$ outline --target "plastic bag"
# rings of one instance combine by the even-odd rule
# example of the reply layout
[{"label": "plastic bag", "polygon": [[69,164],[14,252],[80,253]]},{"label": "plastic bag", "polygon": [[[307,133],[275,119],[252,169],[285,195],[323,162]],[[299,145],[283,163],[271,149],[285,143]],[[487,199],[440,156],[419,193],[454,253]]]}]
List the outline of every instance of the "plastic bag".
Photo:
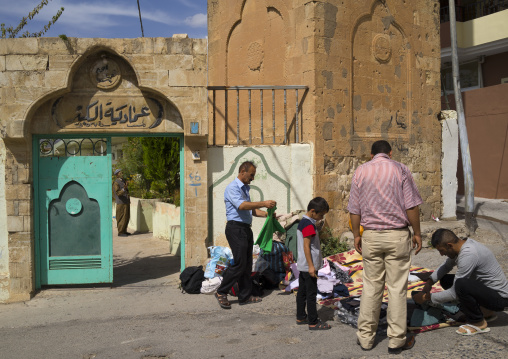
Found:
[{"label": "plastic bag", "polygon": [[253,256],[252,265],[252,271],[255,272],[256,270],[256,263],[260,254],[260,249],[259,245],[255,245],[254,244],[253,249],[252,258]]},{"label": "plastic bag", "polygon": [[229,266],[233,259],[233,255],[229,247],[213,246],[209,247],[211,259],[206,266],[205,274],[205,278],[213,278],[217,276],[223,276],[224,270]]}]

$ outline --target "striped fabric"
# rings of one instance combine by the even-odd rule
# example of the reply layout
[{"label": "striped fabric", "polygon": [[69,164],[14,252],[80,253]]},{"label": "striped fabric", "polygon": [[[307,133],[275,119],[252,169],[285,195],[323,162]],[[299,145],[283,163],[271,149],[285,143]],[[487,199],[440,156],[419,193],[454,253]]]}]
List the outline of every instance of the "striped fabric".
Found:
[{"label": "striped fabric", "polygon": [[365,229],[380,230],[403,228],[409,225],[406,210],[419,205],[423,202],[410,171],[406,166],[393,160],[387,154],[379,153],[372,160],[358,167],[353,176],[350,193],[349,203],[347,208],[350,213],[361,215],[361,224]]}]

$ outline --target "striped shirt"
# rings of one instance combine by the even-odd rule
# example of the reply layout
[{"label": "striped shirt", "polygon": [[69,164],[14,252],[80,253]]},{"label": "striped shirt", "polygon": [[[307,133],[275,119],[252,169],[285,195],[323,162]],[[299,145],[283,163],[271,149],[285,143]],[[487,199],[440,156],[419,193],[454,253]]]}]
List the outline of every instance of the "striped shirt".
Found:
[{"label": "striped shirt", "polygon": [[407,215],[406,210],[419,205],[423,202],[410,171],[406,166],[393,160],[386,154],[381,153],[374,156],[372,160],[358,167],[353,176],[352,181],[348,206],[348,212],[361,216],[361,224],[365,229],[376,230],[396,229],[406,227],[410,224]]}]

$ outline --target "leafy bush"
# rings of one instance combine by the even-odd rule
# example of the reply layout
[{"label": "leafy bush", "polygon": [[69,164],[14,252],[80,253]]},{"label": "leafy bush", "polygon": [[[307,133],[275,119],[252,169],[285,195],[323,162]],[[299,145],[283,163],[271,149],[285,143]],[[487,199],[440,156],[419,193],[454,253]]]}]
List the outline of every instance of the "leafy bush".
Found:
[{"label": "leafy bush", "polygon": [[349,244],[345,241],[340,241],[340,237],[334,235],[332,231],[328,226],[320,232],[320,236],[322,256],[325,257],[350,250]]}]

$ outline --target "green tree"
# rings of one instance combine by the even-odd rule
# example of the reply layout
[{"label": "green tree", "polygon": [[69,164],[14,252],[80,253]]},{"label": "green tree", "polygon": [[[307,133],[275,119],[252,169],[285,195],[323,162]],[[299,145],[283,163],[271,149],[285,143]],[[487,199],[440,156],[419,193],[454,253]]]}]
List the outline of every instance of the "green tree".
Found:
[{"label": "green tree", "polygon": [[141,139],[143,151],[144,177],[151,182],[150,189],[152,193],[174,201],[179,188],[180,176],[179,153],[179,139],[167,137],[161,138],[152,138],[146,137]]},{"label": "green tree", "polygon": [[179,184],[180,180],[179,149],[179,139],[173,138],[156,138],[145,137],[143,138],[129,138],[122,148],[123,154],[123,158],[119,160],[115,167],[122,169],[124,176],[129,182],[129,189],[132,196],[140,198],[162,198],[179,206]]},{"label": "green tree", "polygon": [[[29,13],[27,17],[23,17],[22,19],[16,28],[11,27],[13,26],[6,27],[4,23],[0,23],[1,38],[13,38],[17,37],[20,31],[27,25],[28,21],[33,19],[40,11],[51,0],[42,0],[39,5],[38,5]],[[37,32],[31,33],[27,31],[21,34],[21,37],[40,37],[48,31],[53,24],[57,21],[64,11],[64,7],[61,7],[49,22],[41,31]]]}]

